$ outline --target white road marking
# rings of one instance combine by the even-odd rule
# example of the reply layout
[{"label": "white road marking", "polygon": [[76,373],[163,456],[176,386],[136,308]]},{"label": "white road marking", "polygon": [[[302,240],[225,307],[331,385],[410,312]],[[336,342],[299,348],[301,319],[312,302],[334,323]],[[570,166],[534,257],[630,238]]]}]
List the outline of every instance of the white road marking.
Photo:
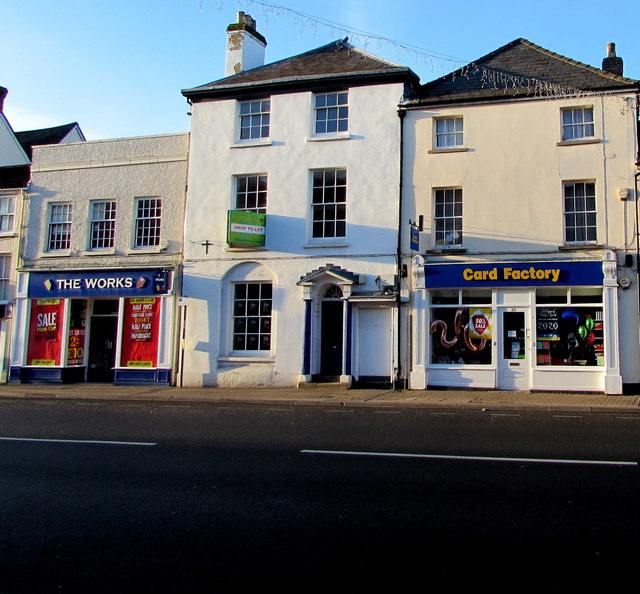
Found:
[{"label": "white road marking", "polygon": [[97,440],[73,440],[42,438],[32,438],[10,437],[0,437],[0,441],[11,441],[34,442],[54,443],[77,444],[87,444],[110,445],[151,446],[157,445],[156,443],[148,442],[129,442],[119,441]]},{"label": "white road marking", "polygon": [[391,453],[379,452],[339,451],[327,450],[300,450],[304,454],[314,454],[356,456],[391,457],[435,459],[475,461],[521,462],[534,463],[593,465],[632,466],[638,466],[637,462],[626,461],[586,460],[556,459],[532,458],[503,457],[481,456],[469,456],[426,454]]}]

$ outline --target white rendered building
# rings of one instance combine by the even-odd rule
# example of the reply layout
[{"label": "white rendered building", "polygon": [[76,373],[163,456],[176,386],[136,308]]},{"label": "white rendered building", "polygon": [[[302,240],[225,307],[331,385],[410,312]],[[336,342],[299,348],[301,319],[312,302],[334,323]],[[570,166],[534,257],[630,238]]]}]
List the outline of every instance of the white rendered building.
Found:
[{"label": "white rendered building", "polygon": [[524,390],[600,391],[617,395],[640,381],[638,309],[638,83],[622,76],[622,63],[611,44],[602,69],[590,67],[551,52],[520,38],[460,70],[423,86],[418,98],[405,103],[404,219],[425,218],[419,246],[411,249],[406,235],[403,245],[412,285],[409,387],[416,389],[438,386]]},{"label": "white rendered building", "polygon": [[342,40],[272,64],[262,65],[266,41],[255,29],[255,21],[241,12],[237,23],[228,28],[227,78],[183,91],[191,106],[192,123],[186,216],[183,315],[185,324],[181,378],[183,386],[294,386],[319,380],[339,381],[347,385],[370,382],[391,384],[399,378],[397,320],[399,306],[399,202],[401,125],[397,107],[419,80],[410,70],[370,55]]}]

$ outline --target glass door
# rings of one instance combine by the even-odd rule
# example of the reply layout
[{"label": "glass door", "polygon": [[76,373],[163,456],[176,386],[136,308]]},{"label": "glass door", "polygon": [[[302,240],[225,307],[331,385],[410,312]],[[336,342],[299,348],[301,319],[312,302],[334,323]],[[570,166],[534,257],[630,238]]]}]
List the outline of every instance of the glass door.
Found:
[{"label": "glass door", "polygon": [[530,390],[530,333],[528,321],[528,309],[509,308],[500,311],[500,336],[498,374],[498,388],[508,390]]}]

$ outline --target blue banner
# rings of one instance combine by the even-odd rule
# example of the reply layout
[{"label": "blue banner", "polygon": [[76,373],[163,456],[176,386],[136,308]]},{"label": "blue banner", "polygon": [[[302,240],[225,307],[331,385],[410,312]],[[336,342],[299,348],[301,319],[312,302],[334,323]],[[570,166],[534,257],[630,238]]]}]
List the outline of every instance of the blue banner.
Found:
[{"label": "blue banner", "polygon": [[577,262],[555,261],[553,262],[538,262],[462,264],[439,264],[425,265],[425,278],[426,288],[504,287],[559,286],[602,286],[603,280],[602,261],[581,261]]},{"label": "blue banner", "polygon": [[106,297],[127,297],[166,294],[169,289],[169,270],[124,270],[122,271],[83,272],[48,273],[36,272],[30,273],[28,296],[32,298]]}]

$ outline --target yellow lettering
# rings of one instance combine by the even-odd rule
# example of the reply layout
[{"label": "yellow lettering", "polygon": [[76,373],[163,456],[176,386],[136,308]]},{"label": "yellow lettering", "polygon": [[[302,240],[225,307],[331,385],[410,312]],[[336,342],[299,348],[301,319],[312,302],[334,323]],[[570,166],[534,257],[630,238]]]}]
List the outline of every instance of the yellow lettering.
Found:
[{"label": "yellow lettering", "polygon": [[473,270],[468,268],[463,271],[463,276],[464,280],[469,281],[473,279]]},{"label": "yellow lettering", "polygon": [[553,276],[552,281],[553,283],[558,282],[560,275],[560,269],[552,269],[551,271]]}]

